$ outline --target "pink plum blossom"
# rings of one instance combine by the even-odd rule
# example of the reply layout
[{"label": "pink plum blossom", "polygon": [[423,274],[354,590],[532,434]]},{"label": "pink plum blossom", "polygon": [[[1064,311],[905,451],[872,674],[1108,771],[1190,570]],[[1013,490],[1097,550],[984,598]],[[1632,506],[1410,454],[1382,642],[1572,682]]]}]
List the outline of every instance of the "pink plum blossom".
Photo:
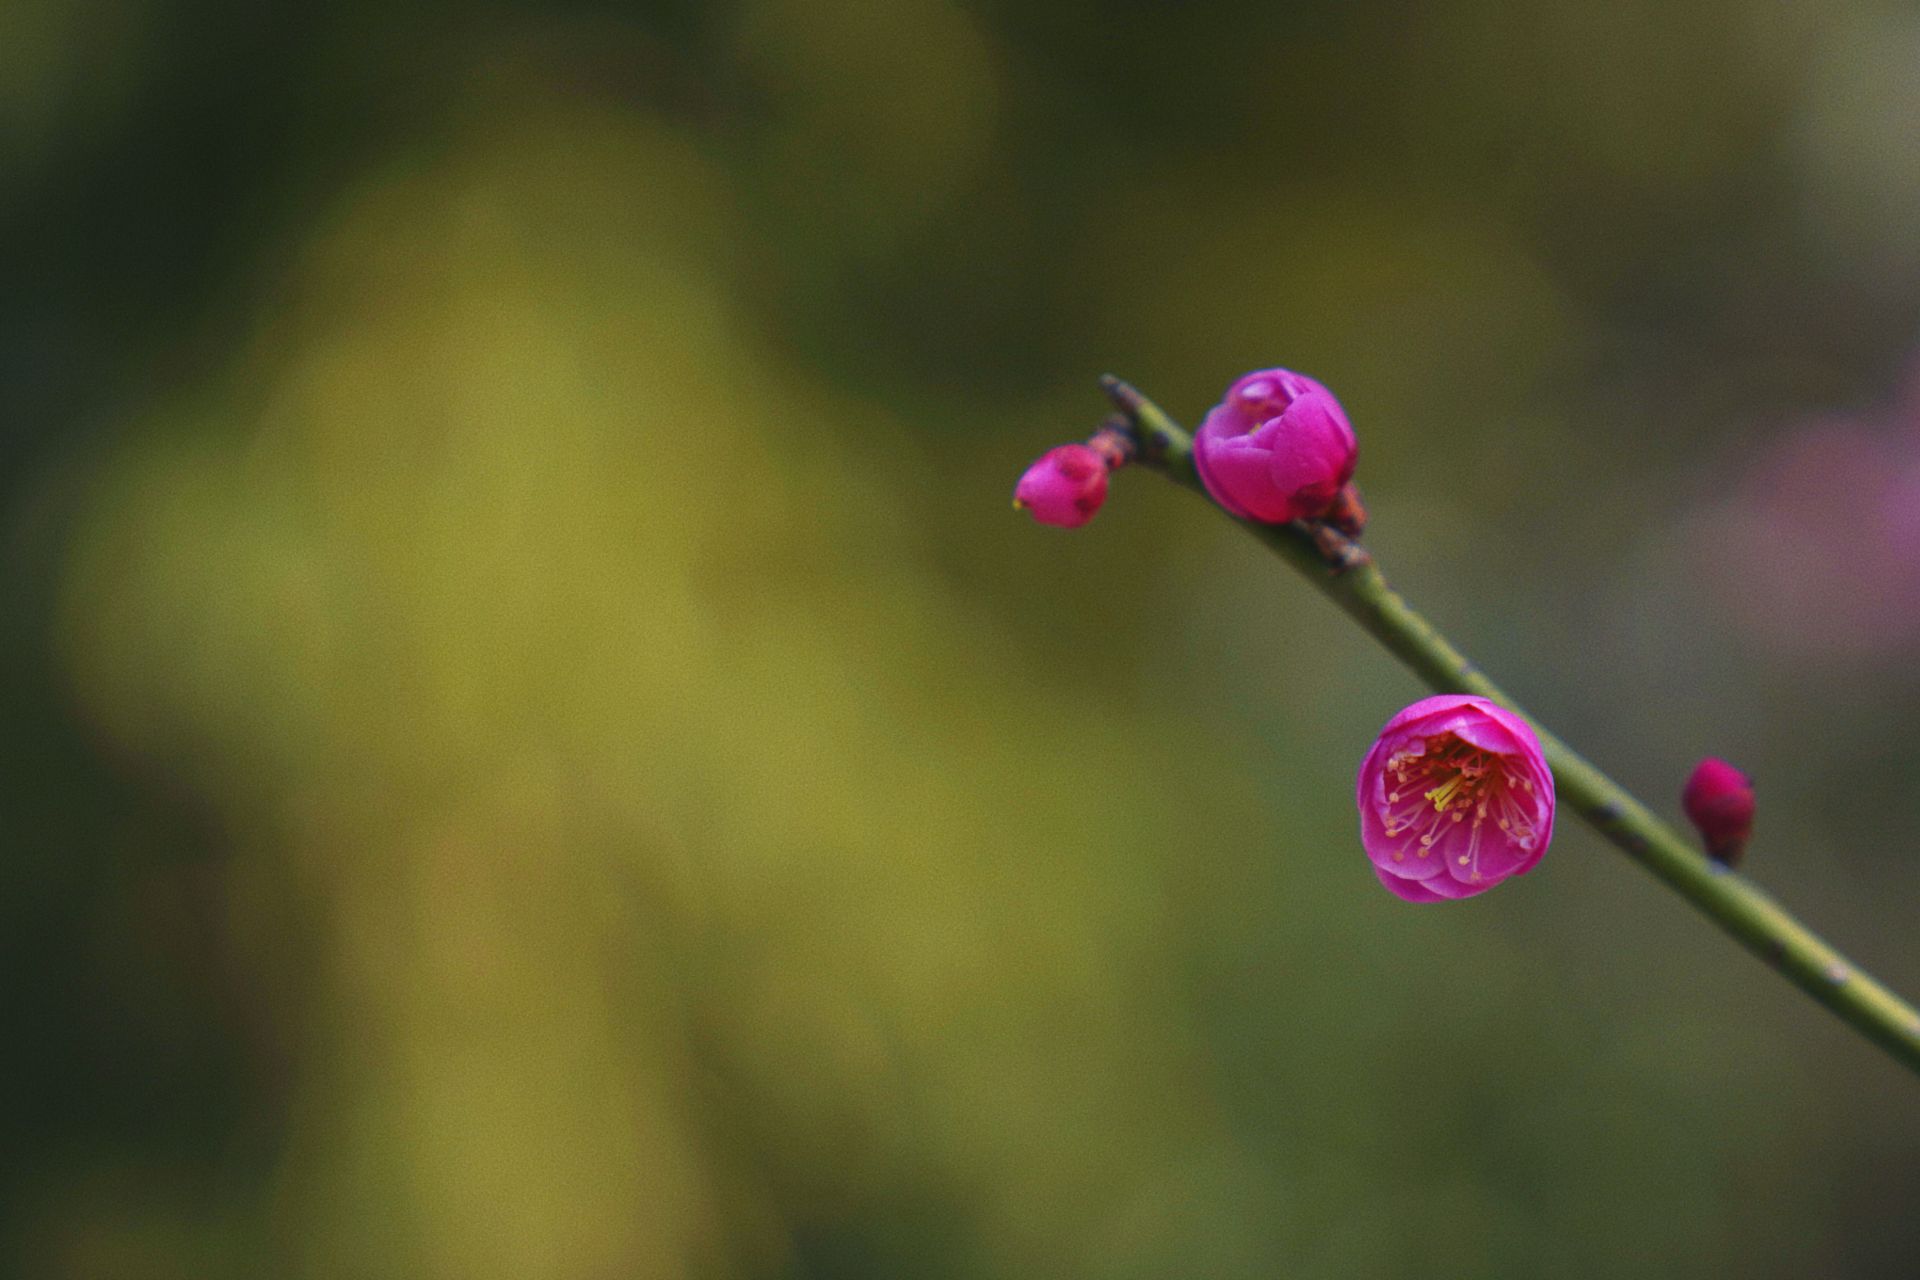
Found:
[{"label": "pink plum blossom", "polygon": [[1109,463],[1101,453],[1085,444],[1065,444],[1049,450],[1020,477],[1014,493],[1014,507],[1028,511],[1038,522],[1072,529],[1088,523],[1102,506],[1108,490]]},{"label": "pink plum blossom", "polygon": [[1551,839],[1555,805],[1554,780],[1535,733],[1521,717],[1482,697],[1442,694],[1413,703],[1388,721],[1361,765],[1356,786],[1363,846],[1383,886],[1409,902],[1431,902],[1471,897],[1535,866]]},{"label": "pink plum blossom", "polygon": [[1194,440],[1194,463],[1207,490],[1220,505],[1238,517],[1274,523],[1323,515],[1354,476],[1358,445],[1346,415],[1333,394],[1315,380],[1281,368],[1248,373],[1232,385],[1222,402],[1208,412]]},{"label": "pink plum blossom", "polygon": [[1699,763],[1689,777],[1683,791],[1682,806],[1689,819],[1699,831],[1710,856],[1723,863],[1733,865],[1741,856],[1751,832],[1755,809],[1755,793],[1749,778],[1725,760],[1709,757]]}]

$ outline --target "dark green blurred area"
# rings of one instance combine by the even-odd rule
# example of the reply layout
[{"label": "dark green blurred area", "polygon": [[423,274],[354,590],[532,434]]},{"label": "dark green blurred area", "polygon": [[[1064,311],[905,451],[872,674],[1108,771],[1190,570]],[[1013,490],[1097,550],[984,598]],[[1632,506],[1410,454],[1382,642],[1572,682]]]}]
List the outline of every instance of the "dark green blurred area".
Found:
[{"label": "dark green blurred area", "polygon": [[1754,873],[1895,987],[1920,992],[1914,663],[1782,652],[1741,620],[1687,531],[1766,443],[1806,418],[1892,404],[1920,322],[1920,21],[1906,4],[1624,3],[964,4],[951,0],[277,6],[130,0],[0,0],[0,816],[0,1269],[24,1277],[1911,1277],[1920,1248],[1920,1089],[1567,817],[1538,873],[1459,907],[1412,909],[1379,890],[1357,845],[1350,777],[1378,724],[1421,690],[1255,545],[1152,476],[1123,474],[1100,521],[1075,535],[1037,528],[1006,510],[1020,468],[1103,415],[1093,377],[1112,368],[1193,421],[1237,373],[1285,363],[1333,385],[1359,428],[1376,551],[1401,587],[1559,731],[1667,812],[1695,758],[1728,755],[1761,780]]}]

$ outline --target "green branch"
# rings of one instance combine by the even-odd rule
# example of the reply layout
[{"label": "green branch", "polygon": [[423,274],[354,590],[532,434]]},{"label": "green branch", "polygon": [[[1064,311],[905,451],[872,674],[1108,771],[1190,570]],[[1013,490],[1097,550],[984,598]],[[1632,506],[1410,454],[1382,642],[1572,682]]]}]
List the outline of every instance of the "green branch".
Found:
[{"label": "green branch", "polygon": [[[1301,524],[1272,525],[1239,519],[1241,525],[1285,559],[1387,649],[1437,691],[1484,696],[1525,717],[1537,733],[1555,777],[1558,796],[1602,834],[1773,968],[1911,1069],[1920,1074],[1920,1013],[1821,939],[1745,877],[1712,862],[1620,786],[1533,719],[1392,589],[1368,554],[1333,531]],[[1102,384],[1126,416],[1138,462],[1207,497],[1193,464],[1191,437],[1163,411],[1125,383],[1109,378]]]}]

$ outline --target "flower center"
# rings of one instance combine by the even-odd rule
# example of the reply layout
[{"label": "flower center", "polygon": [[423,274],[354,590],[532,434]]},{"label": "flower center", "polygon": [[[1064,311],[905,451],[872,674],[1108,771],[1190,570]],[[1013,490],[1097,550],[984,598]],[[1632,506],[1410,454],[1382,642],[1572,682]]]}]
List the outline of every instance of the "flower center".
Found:
[{"label": "flower center", "polygon": [[1532,780],[1512,774],[1507,757],[1478,748],[1450,733],[1420,741],[1393,754],[1386,763],[1388,790],[1383,821],[1388,838],[1406,837],[1392,855],[1399,862],[1409,855],[1429,858],[1444,838],[1449,842],[1443,856],[1453,856],[1457,866],[1470,869],[1470,879],[1480,881],[1479,859],[1483,832],[1489,823],[1504,839],[1522,847],[1530,846],[1537,830],[1521,797],[1534,792]]}]

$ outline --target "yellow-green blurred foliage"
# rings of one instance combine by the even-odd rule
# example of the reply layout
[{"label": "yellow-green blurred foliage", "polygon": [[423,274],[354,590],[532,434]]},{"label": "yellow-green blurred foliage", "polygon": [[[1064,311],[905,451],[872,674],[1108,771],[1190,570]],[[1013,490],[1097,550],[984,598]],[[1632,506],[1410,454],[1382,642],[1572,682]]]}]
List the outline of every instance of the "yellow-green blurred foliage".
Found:
[{"label": "yellow-green blurred foliage", "polygon": [[87,712],[113,739],[213,797],[242,852],[224,905],[247,966],[269,972],[309,1056],[291,1098],[293,1134],[268,1196],[310,1226],[299,1250],[315,1273],[482,1277],[715,1274],[784,1257],[783,1216],[831,1216],[905,1188],[965,1194],[989,1223],[980,1250],[1009,1274],[1078,1270],[1138,1178],[1221,1139],[1189,1071],[1191,1048],[1149,960],[1157,923],[1142,828],[1172,837],[1179,825],[1125,779],[1152,773],[1152,746],[1126,719],[1019,672],[963,603],[915,571],[909,498],[843,444],[837,424],[878,411],[832,392],[739,321],[724,266],[738,251],[722,178],[674,131],[608,112],[514,99],[467,117],[430,159],[343,195],[236,365],[162,409],[100,481],[67,596],[76,679]]},{"label": "yellow-green blurred foliage", "polygon": [[[1913,1235],[1881,1179],[1920,1176],[1912,1090],[1569,823],[1540,874],[1458,911],[1409,911],[1373,887],[1350,833],[1349,773],[1375,726],[1416,687],[1200,508],[1127,474],[1098,525],[1074,537],[1033,530],[1004,509],[1025,458],[1091,427],[1101,364],[1133,359],[1183,414],[1256,361],[1296,362],[1350,390],[1375,480],[1383,549],[1462,636],[1656,798],[1693,754],[1722,749],[1724,672],[1661,704],[1693,638],[1682,604],[1649,621],[1633,582],[1686,597],[1637,533],[1703,463],[1599,368],[1638,346],[1631,273],[1665,241],[1673,200],[1723,228],[1744,140],[1765,134],[1778,41],[1662,15],[1547,6],[1516,26],[1490,5],[1307,16],[1276,58],[1236,47],[1289,19],[1071,4],[1034,20],[945,0],[762,0],[661,14],[429,7],[415,18],[307,19],[321,52],[280,133],[316,155],[251,194],[156,212],[233,245],[225,280],[88,340],[148,352],[184,327],[192,355],[126,379],[90,436],[32,471],[13,546],[45,568],[47,687],[102,800],[70,881],[23,853],[16,916],[58,900],[47,931],[85,981],[17,1026],[87,1024],[73,1094],[18,1133],[0,1244],[19,1275],[543,1278],[779,1276],[1129,1277],[1882,1274]],[[29,4],[43,52],[0,54],[21,172],[51,174],[115,105],[60,6]],[[1777,839],[1809,846],[1793,887],[1900,973],[1890,894],[1920,885],[1910,870],[1835,875],[1814,790],[1846,757],[1781,784]],[[1568,252],[1563,212],[1598,205],[1593,254]],[[364,91],[356,75],[395,94],[349,122],[325,105]],[[1689,48],[1724,61],[1716,91],[1688,91]],[[1127,101],[1162,55],[1170,82],[1152,110]],[[168,28],[126,6],[112,32]],[[1798,759],[1784,727],[1760,757]]]}]

